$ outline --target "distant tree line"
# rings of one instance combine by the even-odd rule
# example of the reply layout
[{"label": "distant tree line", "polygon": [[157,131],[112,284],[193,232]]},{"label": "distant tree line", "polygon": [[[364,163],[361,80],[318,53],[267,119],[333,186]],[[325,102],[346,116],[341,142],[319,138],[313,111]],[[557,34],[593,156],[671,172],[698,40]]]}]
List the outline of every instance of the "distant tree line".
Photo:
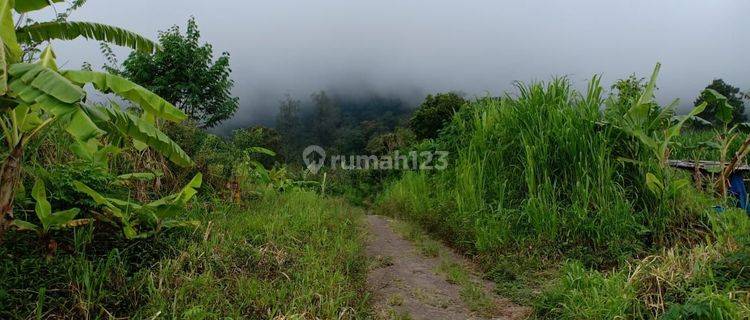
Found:
[{"label": "distant tree line", "polygon": [[303,102],[287,95],[279,103],[279,109],[276,119],[276,128],[281,138],[281,152],[288,161],[302,161],[301,152],[308,145],[319,145],[331,153],[346,154],[364,154],[370,140],[379,135],[393,131],[396,127],[406,125],[413,108],[400,98],[387,97],[379,95],[373,95],[363,98],[333,95],[323,91],[319,91],[312,94],[305,104],[311,106],[303,108]]}]

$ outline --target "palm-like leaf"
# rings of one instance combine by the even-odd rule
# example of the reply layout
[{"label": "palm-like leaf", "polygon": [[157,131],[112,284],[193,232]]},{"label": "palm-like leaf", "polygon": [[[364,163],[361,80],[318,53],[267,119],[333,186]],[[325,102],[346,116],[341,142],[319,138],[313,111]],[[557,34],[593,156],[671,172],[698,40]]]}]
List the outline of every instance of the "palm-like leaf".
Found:
[{"label": "palm-like leaf", "polygon": [[22,101],[31,104],[41,102],[51,98],[65,104],[72,104],[81,101],[85,95],[84,90],[53,70],[41,64],[18,63],[11,66],[8,71],[13,80],[10,84],[13,94],[18,96]]},{"label": "palm-like leaf", "polygon": [[[15,26],[13,20],[13,16],[11,8],[13,5],[13,1],[9,0],[0,0],[0,37],[2,44],[2,48],[4,51],[5,59],[16,63],[22,54],[21,48],[17,41],[15,31]],[[3,65],[1,66],[4,68],[7,66]]]},{"label": "palm-like leaf", "polygon": [[153,125],[142,119],[130,113],[114,108],[99,107],[86,109],[90,117],[98,127],[112,134],[118,134],[144,143],[163,155],[176,164],[185,167],[194,165],[190,158],[180,147],[180,146]]},{"label": "palm-like leaf", "polygon": [[167,101],[145,88],[122,77],[100,72],[88,71],[69,70],[62,72],[62,75],[76,84],[83,85],[89,83],[93,84],[96,89],[106,93],[113,93],[119,96],[137,104],[146,112],[159,118],[175,122],[183,121],[187,118],[186,114]]},{"label": "palm-like leaf", "polygon": [[16,36],[19,42],[24,43],[42,42],[55,39],[66,40],[72,40],[79,37],[112,43],[145,52],[153,52],[158,49],[158,44],[144,37],[130,31],[120,28],[99,23],[85,22],[44,22],[23,27],[16,30]]}]

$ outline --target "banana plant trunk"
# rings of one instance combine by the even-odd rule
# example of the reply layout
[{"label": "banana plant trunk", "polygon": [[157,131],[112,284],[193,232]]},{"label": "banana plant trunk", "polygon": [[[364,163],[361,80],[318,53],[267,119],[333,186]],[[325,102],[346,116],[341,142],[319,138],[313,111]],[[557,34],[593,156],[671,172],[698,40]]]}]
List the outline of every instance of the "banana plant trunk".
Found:
[{"label": "banana plant trunk", "polygon": [[6,233],[14,219],[13,212],[13,201],[15,197],[16,187],[20,181],[22,160],[23,156],[23,149],[20,143],[13,148],[8,156],[2,164],[2,168],[0,172],[0,242],[2,242]]}]

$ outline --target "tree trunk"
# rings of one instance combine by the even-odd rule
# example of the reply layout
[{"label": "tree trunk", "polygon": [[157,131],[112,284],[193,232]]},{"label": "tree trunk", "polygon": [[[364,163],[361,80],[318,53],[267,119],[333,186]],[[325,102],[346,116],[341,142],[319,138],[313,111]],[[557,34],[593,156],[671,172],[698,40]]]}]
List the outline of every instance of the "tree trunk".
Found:
[{"label": "tree trunk", "polygon": [[21,144],[18,144],[10,153],[3,163],[0,172],[0,243],[4,239],[5,233],[9,228],[14,219],[13,212],[13,202],[16,192],[16,187],[20,180],[23,151]]}]

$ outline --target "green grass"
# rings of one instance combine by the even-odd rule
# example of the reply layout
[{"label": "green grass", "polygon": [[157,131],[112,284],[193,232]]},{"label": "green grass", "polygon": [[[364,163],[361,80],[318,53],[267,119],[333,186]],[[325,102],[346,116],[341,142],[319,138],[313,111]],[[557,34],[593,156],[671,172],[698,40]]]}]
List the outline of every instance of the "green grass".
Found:
[{"label": "green grass", "polygon": [[552,319],[656,318],[671,319],[750,319],[750,295],[747,290],[750,278],[750,272],[745,270],[750,263],[750,250],[747,244],[750,222],[745,212],[738,210],[731,210],[716,218],[715,223],[723,224],[722,230],[718,232],[716,241],[690,248],[680,247],[662,250],[657,254],[634,261],[629,267],[606,272],[588,269],[578,262],[567,262],[561,271],[561,275],[537,302],[538,317]]},{"label": "green grass", "polygon": [[471,311],[478,312],[484,315],[491,316],[495,307],[492,299],[485,291],[480,284],[471,279],[468,272],[464,266],[446,259],[443,259],[438,267],[438,271],[444,275],[449,283],[457,284],[461,287],[459,293],[461,298]]},{"label": "green grass", "polygon": [[271,194],[243,208],[214,203],[202,208],[193,208],[189,215],[202,221],[202,227],[194,231],[175,232],[142,241],[110,243],[108,247],[96,242],[98,237],[95,233],[82,252],[70,254],[62,252],[48,259],[38,252],[21,252],[17,241],[35,241],[31,238],[13,239],[0,248],[2,256],[0,294],[0,318],[25,319],[40,313],[43,317],[68,316],[97,318],[118,317],[148,318],[152,317],[189,319],[301,317],[306,318],[360,318],[367,314],[367,299],[363,290],[366,268],[359,223],[362,212],[337,199],[324,199],[310,192],[293,191],[283,194]]},{"label": "green grass", "polygon": [[[723,200],[699,191],[689,183],[690,174],[669,169],[658,162],[653,152],[637,138],[616,127],[629,107],[628,102],[604,97],[597,81],[591,81],[587,92],[576,92],[565,78],[518,86],[519,95],[480,99],[464,107],[433,144],[439,149],[451,152],[450,167],[441,173],[409,172],[388,184],[376,201],[376,211],[414,222],[463,252],[475,256],[490,277],[498,283],[498,291],[518,303],[535,306],[540,316],[552,318],[607,318],[637,314],[647,318],[664,316],[670,307],[691,318],[708,309],[711,314],[718,312],[715,306],[731,305],[741,311],[746,305],[737,293],[750,288],[740,281],[733,291],[710,290],[698,285],[686,285],[676,294],[663,296],[663,311],[646,302],[641,288],[630,282],[629,266],[640,263],[644,257],[658,255],[671,247],[685,256],[684,247],[709,246],[719,238],[713,205],[729,205]],[[709,139],[711,135],[701,132],[687,132],[671,147],[673,158],[709,157],[706,150],[686,150],[685,145]],[[677,192],[654,192],[646,183],[648,174],[659,178],[667,188],[675,188],[679,179],[689,179]],[[663,135],[663,128],[657,124],[642,131],[651,138]],[[732,275],[743,269],[738,262],[723,264]],[[703,303],[711,307],[676,307],[692,301]],[[732,315],[734,311],[724,308],[723,314]]]}]

